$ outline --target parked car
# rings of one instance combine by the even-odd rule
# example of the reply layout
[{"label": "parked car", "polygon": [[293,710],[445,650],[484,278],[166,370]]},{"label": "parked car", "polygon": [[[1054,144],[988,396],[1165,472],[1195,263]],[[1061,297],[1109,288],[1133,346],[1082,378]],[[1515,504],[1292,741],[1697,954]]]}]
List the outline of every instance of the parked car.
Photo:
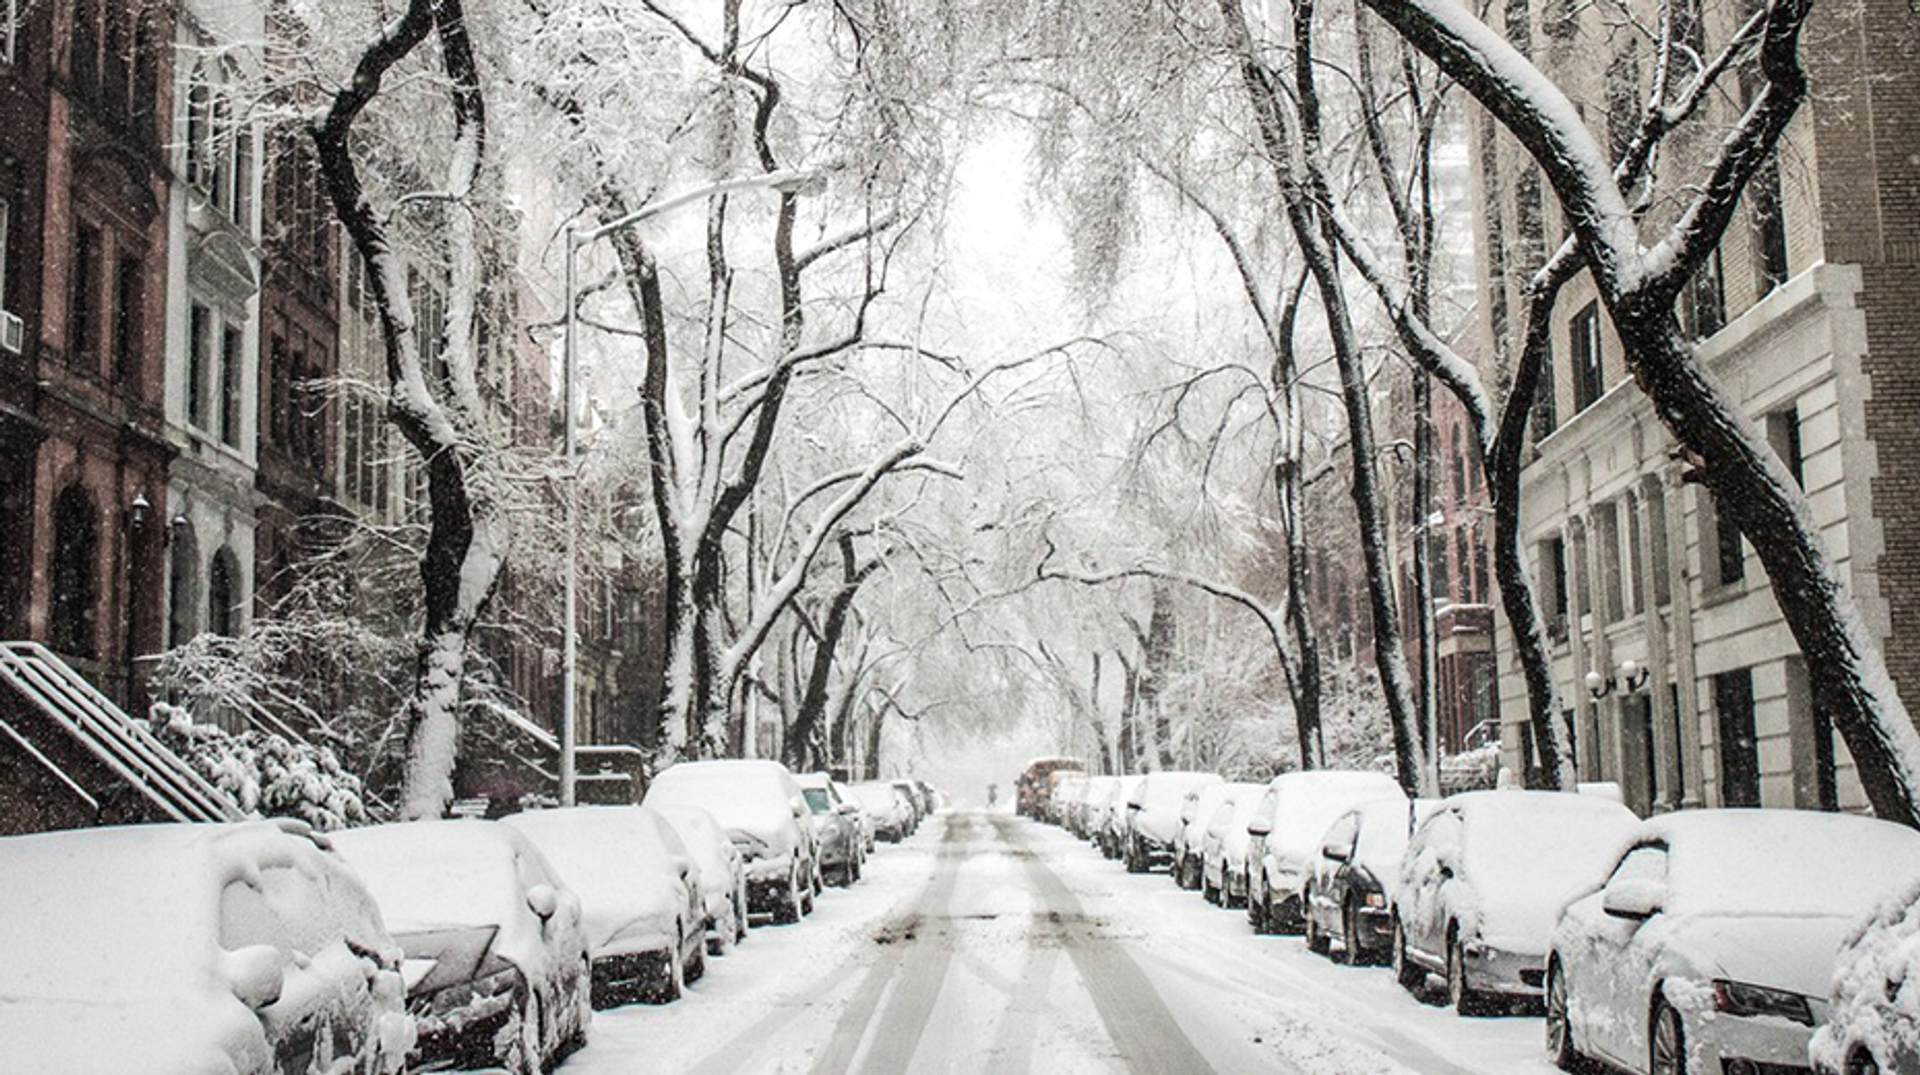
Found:
[{"label": "parked car", "polygon": [[820,889],[818,853],[805,797],[785,766],[771,760],[718,760],[675,764],[654,777],[642,804],[659,808],[678,804],[705,808],[719,821],[742,856],[748,885],[749,912],[770,915],[775,923],[792,923],[813,910],[814,896]]},{"label": "parked car", "polygon": [[1200,889],[1202,873],[1202,851],[1207,825],[1216,809],[1231,796],[1233,785],[1221,780],[1200,785],[1188,791],[1182,802],[1179,830],[1174,840],[1172,874],[1177,886],[1186,889]]},{"label": "parked car", "polygon": [[389,935],[373,898],[321,837],[295,823],[249,822],[233,824],[162,824],[92,829],[0,838],[0,1041],[7,1043],[3,1069],[16,1073],[113,1072],[194,1073],[206,1071],[320,1073],[347,1067],[357,1072],[398,1072],[415,1037],[405,1010],[400,948]]},{"label": "parked car", "polygon": [[1063,771],[1084,771],[1085,765],[1079,759],[1059,757],[1035,758],[1025,767],[1015,783],[1016,812],[1021,816],[1039,819],[1045,818],[1053,786],[1048,779],[1051,774]]},{"label": "parked car", "polygon": [[1075,811],[1077,822],[1074,835],[1098,845],[1100,832],[1104,829],[1106,812],[1111,803],[1114,787],[1118,781],[1118,777],[1102,775],[1089,778],[1083,790],[1082,798]]},{"label": "parked car", "polygon": [[897,843],[911,832],[912,807],[903,792],[888,782],[863,782],[852,785],[852,792],[873,819],[876,839]]},{"label": "parked car", "polygon": [[1248,825],[1265,791],[1265,785],[1251,782],[1236,782],[1228,785],[1228,797],[1217,807],[1207,823],[1201,848],[1203,897],[1210,902],[1232,908],[1244,906],[1247,854],[1250,843]]},{"label": "parked car", "polygon": [[1395,779],[1375,771],[1317,770],[1282,774],[1271,779],[1247,825],[1249,833],[1247,899],[1248,917],[1256,933],[1297,933],[1305,929],[1303,890],[1319,849],[1319,841],[1332,821],[1356,803],[1370,799],[1403,795]]},{"label": "parked car", "polygon": [[[1547,1015],[1549,1050],[1563,1068],[1592,1056],[1634,1073],[1804,1071],[1814,1030],[1825,1020],[1838,950],[1859,921],[1920,878],[1920,832],[1866,817],[1795,810],[1713,809],[1666,814],[1641,824],[1599,888],[1568,906],[1555,929],[1548,968]],[[1883,991],[1889,979],[1883,975],[1869,988]]]},{"label": "parked car", "polygon": [[1563,792],[1504,790],[1463,793],[1446,799],[1416,830],[1403,857],[1399,884],[1394,895],[1394,965],[1397,979],[1410,990],[1422,987],[1429,972],[1446,976],[1448,1000],[1463,1014],[1474,1014],[1493,996],[1538,997],[1543,994],[1548,946],[1560,912],[1571,900],[1597,887],[1610,871],[1639,820],[1627,808],[1605,797]]},{"label": "parked car", "polygon": [[1920,883],[1909,883],[1896,898],[1883,901],[1875,913],[1858,922],[1842,945],[1837,958],[1826,1020],[1814,1033],[1808,1050],[1816,1071],[1824,1075],[1877,1075],[1882,1072],[1920,1075],[1920,988],[1909,987],[1920,975]]},{"label": "parked car", "polygon": [[1109,798],[1103,816],[1103,827],[1097,835],[1103,855],[1109,859],[1121,859],[1124,853],[1128,836],[1129,805],[1134,791],[1145,777],[1141,775],[1126,775],[1117,778],[1109,793]]},{"label": "parked car", "polygon": [[700,807],[674,805],[656,808],[658,812],[676,831],[697,869],[701,894],[705,904],[704,924],[709,955],[724,955],[746,936],[748,917],[747,887],[743,861],[739,852],[712,814]]},{"label": "parked car", "polygon": [[607,1008],[640,1000],[664,1003],[679,999],[686,984],[705,974],[706,907],[693,859],[673,828],[654,810],[638,806],[589,806],[531,811],[510,816],[502,821],[530,839],[580,899],[592,971],[592,999],[595,1008]]},{"label": "parked car", "polygon": [[1434,801],[1393,796],[1362,802],[1340,816],[1327,828],[1305,894],[1307,947],[1326,955],[1337,942],[1351,965],[1375,965],[1388,961],[1392,948],[1391,897],[1413,826],[1439,805]]},{"label": "parked car", "polygon": [[1050,799],[1047,819],[1056,825],[1072,831],[1072,812],[1084,803],[1084,793],[1088,778],[1084,772],[1067,771],[1060,775]]},{"label": "parked car", "polygon": [[794,775],[809,809],[809,819],[819,851],[820,870],[823,880],[841,887],[849,886],[859,879],[864,858],[864,841],[855,816],[858,807],[840,798],[827,774],[815,772]]},{"label": "parked car", "polygon": [[830,783],[839,800],[850,807],[850,814],[858,833],[863,859],[875,849],[876,839],[876,828],[873,817],[867,810],[863,802],[854,795],[850,786],[837,780]]},{"label": "parked car", "polygon": [[931,811],[923,799],[920,790],[912,780],[897,779],[891,782],[907,799],[911,806],[911,820],[909,832],[916,831]]},{"label": "parked car", "polygon": [[396,822],[330,834],[334,846],[365,882],[406,957],[407,1005],[417,1020],[418,1042],[408,1064],[420,1067],[503,1067],[517,1075],[547,1070],[584,1041],[591,1019],[591,970],[580,902],[529,840],[513,828],[490,820]]},{"label": "parked car", "polygon": [[1161,865],[1171,867],[1175,861],[1175,845],[1183,826],[1182,812],[1188,792],[1224,782],[1217,774],[1196,772],[1160,771],[1141,776],[1128,796],[1122,857],[1129,872],[1142,873]]}]

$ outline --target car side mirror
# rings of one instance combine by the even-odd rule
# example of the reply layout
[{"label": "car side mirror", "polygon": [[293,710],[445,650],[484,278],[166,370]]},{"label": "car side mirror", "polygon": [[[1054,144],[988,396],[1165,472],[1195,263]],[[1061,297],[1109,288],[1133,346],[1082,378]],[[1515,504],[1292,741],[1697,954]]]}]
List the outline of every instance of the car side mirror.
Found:
[{"label": "car side mirror", "polygon": [[1333,844],[1327,844],[1322,847],[1321,851],[1323,856],[1329,860],[1343,863],[1350,860],[1350,854],[1346,848]]},{"label": "car side mirror", "polygon": [[1270,821],[1257,817],[1250,820],[1247,826],[1247,832],[1252,836],[1263,837],[1269,835],[1272,831]]},{"label": "car side mirror", "polygon": [[278,1002],[284,985],[284,966],[282,952],[273,945],[257,943],[229,952],[225,956],[226,974],[234,995],[251,1009],[259,1010]]},{"label": "car side mirror", "polygon": [[686,878],[692,871],[692,861],[684,856],[676,855],[671,858],[671,864],[679,876]]},{"label": "car side mirror", "polygon": [[1435,864],[1441,876],[1450,879],[1455,875],[1457,864],[1457,857],[1453,849],[1449,847],[1443,847],[1435,850]]},{"label": "car side mirror", "polygon": [[797,819],[806,817],[809,812],[804,800],[796,797],[790,801],[790,806],[793,816]]},{"label": "car side mirror", "polygon": [[842,802],[838,808],[838,812],[844,815],[854,815],[860,813],[860,807],[856,804],[852,802]]},{"label": "car side mirror", "polygon": [[543,921],[551,918],[558,909],[558,895],[554,888],[545,884],[535,884],[527,890],[526,899],[529,909]]},{"label": "car side mirror", "polygon": [[1663,910],[1667,894],[1666,885],[1648,879],[1619,880],[1605,888],[1602,899],[1602,910],[1607,916],[1630,921],[1645,921]]}]

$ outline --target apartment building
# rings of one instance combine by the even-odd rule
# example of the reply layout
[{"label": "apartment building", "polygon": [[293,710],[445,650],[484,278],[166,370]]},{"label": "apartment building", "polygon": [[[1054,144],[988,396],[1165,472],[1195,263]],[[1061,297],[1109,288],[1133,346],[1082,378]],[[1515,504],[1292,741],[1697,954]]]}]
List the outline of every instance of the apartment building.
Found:
[{"label": "apartment building", "polygon": [[[1756,558],[1675,456],[1673,442],[1628,374],[1618,340],[1584,277],[1562,292],[1554,313],[1550,388],[1533,416],[1534,453],[1522,476],[1523,530],[1550,630],[1557,695],[1573,724],[1581,778],[1617,781],[1642,812],[1709,804],[1861,809],[1865,804],[1844,747],[1810,697],[1805,667]],[[1713,262],[1685,295],[1679,315],[1713,373],[1739,399],[1804,489],[1832,553],[1908,697],[1920,692],[1920,505],[1904,466],[1920,447],[1920,346],[1913,295],[1920,280],[1920,161],[1910,151],[1920,138],[1920,27],[1900,2],[1815,7],[1802,48],[1813,88],[1774,162],[1756,177]],[[1537,169],[1486,114],[1475,115],[1473,129],[1475,217],[1483,324],[1494,344],[1493,373],[1508,369],[1521,316],[1519,285],[1565,232]],[[1569,90],[1603,144],[1621,145],[1650,75],[1651,45],[1627,19],[1553,0],[1509,0],[1491,13],[1508,37]],[[1521,676],[1503,619],[1499,666],[1505,764],[1516,775],[1538,771]],[[1680,0],[1675,23],[1694,48],[1712,49],[1750,8],[1739,0]],[[1668,165],[1709,151],[1748,90],[1736,82],[1709,110],[1701,130],[1670,145]]]}]

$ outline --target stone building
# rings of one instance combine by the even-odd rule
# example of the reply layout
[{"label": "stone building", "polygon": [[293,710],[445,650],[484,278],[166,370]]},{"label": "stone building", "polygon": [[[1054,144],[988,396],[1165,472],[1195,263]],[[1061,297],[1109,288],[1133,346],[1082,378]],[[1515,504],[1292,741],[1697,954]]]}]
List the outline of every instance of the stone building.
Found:
[{"label": "stone building", "polygon": [[[1573,720],[1581,778],[1618,781],[1636,810],[1734,804],[1859,809],[1865,803],[1831,723],[1812,705],[1804,665],[1757,561],[1741,535],[1717,524],[1713,501],[1673,456],[1673,442],[1627,374],[1617,338],[1584,277],[1563,291],[1554,314],[1551,390],[1534,415],[1535,454],[1523,473],[1523,532],[1550,627],[1557,695]],[[1756,177],[1713,262],[1685,295],[1679,315],[1713,373],[1741,401],[1804,488],[1831,552],[1910,699],[1920,685],[1920,503],[1900,465],[1920,448],[1920,343],[1913,295],[1920,280],[1920,158],[1920,26],[1898,2],[1872,0],[1856,5],[1815,7],[1801,51],[1814,86],[1774,162]],[[1495,346],[1492,363],[1507,363],[1521,323],[1519,286],[1563,233],[1551,194],[1521,149],[1483,113],[1474,116],[1475,216],[1484,325]],[[1579,101],[1602,144],[1620,145],[1650,75],[1651,47],[1623,23],[1552,1],[1495,5],[1496,24]],[[1503,637],[1499,668],[1506,767],[1518,775],[1537,765],[1511,640]],[[1746,6],[1693,0],[1676,9],[1681,33],[1707,50],[1724,41]],[[1693,136],[1672,143],[1670,160],[1709,152],[1747,90],[1736,81]]]}]

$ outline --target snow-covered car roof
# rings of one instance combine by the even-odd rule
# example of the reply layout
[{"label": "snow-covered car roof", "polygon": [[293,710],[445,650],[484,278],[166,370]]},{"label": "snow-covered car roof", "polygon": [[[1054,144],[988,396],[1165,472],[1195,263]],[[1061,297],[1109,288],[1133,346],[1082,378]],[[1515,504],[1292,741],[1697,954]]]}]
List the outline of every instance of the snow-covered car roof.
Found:
[{"label": "snow-covered car roof", "polygon": [[797,831],[791,803],[800,791],[788,769],[777,762],[758,760],[725,760],[676,764],[655,776],[642,803],[654,807],[678,804],[699,806],[709,811],[727,830],[747,833],[784,848],[784,837]]},{"label": "snow-covered car roof", "polygon": [[1213,773],[1183,771],[1161,771],[1144,775],[1130,792],[1129,804],[1155,810],[1170,807],[1178,809],[1188,792],[1200,787],[1223,783],[1223,778]]},{"label": "snow-covered car roof", "polygon": [[1663,843],[1670,849],[1666,907],[1670,913],[1738,913],[1742,915],[1827,916],[1860,919],[1920,878],[1920,832],[1893,823],[1855,815],[1779,809],[1714,809],[1675,812],[1644,821],[1633,834],[1634,844]]},{"label": "snow-covered car roof", "polygon": [[1272,779],[1267,786],[1274,799],[1272,830],[1266,838],[1269,847],[1311,858],[1330,824],[1357,802],[1378,798],[1404,797],[1393,777],[1376,771],[1356,770],[1317,770],[1283,774]]},{"label": "snow-covered car roof", "polygon": [[738,854],[722,827],[709,811],[699,807],[684,805],[660,807],[656,812],[674,828],[687,852],[697,867],[702,891],[710,897],[715,893],[731,893]]},{"label": "snow-covered car roof", "polygon": [[407,935],[442,930],[491,926],[498,928],[493,950],[534,978],[545,978],[552,962],[540,919],[528,907],[525,894],[532,877],[548,878],[571,913],[555,916],[571,919],[578,916],[578,901],[536,847],[520,832],[499,822],[469,819],[402,822],[341,831],[329,837],[376,898],[390,930],[404,942]]},{"label": "snow-covered car roof", "polygon": [[[1461,793],[1445,800],[1445,808],[1463,819],[1462,844],[1458,851],[1457,879],[1472,888],[1473,905],[1459,909],[1463,917],[1475,917],[1488,940],[1515,952],[1543,951],[1564,906],[1603,881],[1640,821],[1629,809],[1604,797],[1553,791],[1498,790]],[[1437,862],[1415,863],[1415,873],[1430,874]],[[1432,882],[1409,874],[1402,879],[1417,884]]]},{"label": "snow-covered car roof", "polygon": [[[377,907],[346,866],[309,839],[267,821],[229,824],[157,824],[57,832],[0,839],[0,1038],[8,1047],[0,1066],[10,1072],[129,1071],[160,1072],[225,1070],[237,1063],[269,1068],[273,1060],[259,1017],[234,994],[230,950],[270,941],[285,949],[313,955],[339,939],[398,959]],[[259,897],[234,904],[226,890],[241,882]]]},{"label": "snow-covered car roof", "polygon": [[502,821],[530,839],[580,898],[590,952],[597,955],[635,950],[623,940],[647,948],[662,940],[671,941],[675,920],[687,906],[687,880],[680,871],[683,865],[690,873],[695,863],[672,826],[655,811],[642,806],[579,806],[515,814]]}]

